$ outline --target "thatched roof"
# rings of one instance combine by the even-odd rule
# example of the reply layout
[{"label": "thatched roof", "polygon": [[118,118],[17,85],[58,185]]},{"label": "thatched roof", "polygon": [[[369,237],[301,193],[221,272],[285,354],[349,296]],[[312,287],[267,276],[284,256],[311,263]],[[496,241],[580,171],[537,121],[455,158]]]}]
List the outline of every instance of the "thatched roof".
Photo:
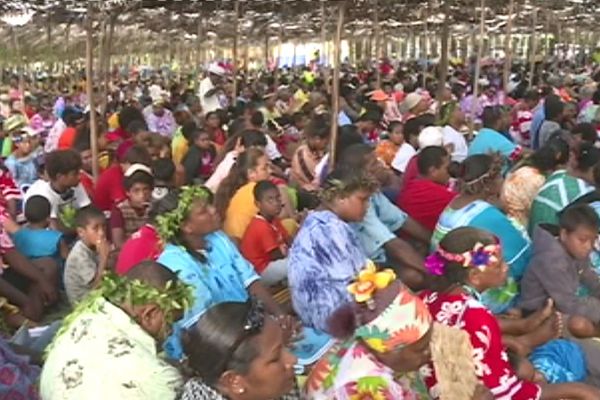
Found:
[{"label": "thatched roof", "polygon": [[[199,22],[204,20],[202,40],[232,40],[235,0],[93,0],[96,16],[114,15],[117,20],[116,41],[125,43],[167,41],[177,38],[189,42],[196,42]],[[249,37],[257,43],[262,42],[265,36],[278,36],[281,32],[285,38],[303,39],[320,37],[322,16],[321,5],[325,7],[327,33],[333,32],[335,25],[335,10],[340,0],[240,0],[240,36]],[[442,0],[346,0],[347,10],[344,28],[345,37],[369,36],[374,30],[375,3],[383,33],[392,37],[402,37],[411,32],[424,32],[426,23],[428,32],[438,31],[443,23]],[[45,43],[47,36],[63,37],[68,28],[72,44],[83,39],[82,25],[86,14],[87,0],[5,0],[0,2],[0,19],[12,23],[23,14],[31,14],[31,20],[25,28],[19,29],[20,41],[35,49],[36,43]],[[515,0],[514,32],[531,32],[533,10],[538,7],[538,30],[554,32],[572,30],[590,33],[596,29],[595,16],[600,12],[600,3],[596,0]],[[464,37],[474,30],[479,19],[480,0],[451,0],[450,13],[451,35]],[[508,0],[486,0],[486,24],[488,32],[503,33],[508,18]],[[0,43],[10,43],[8,24],[0,23]],[[48,51],[44,48],[35,51]]]}]

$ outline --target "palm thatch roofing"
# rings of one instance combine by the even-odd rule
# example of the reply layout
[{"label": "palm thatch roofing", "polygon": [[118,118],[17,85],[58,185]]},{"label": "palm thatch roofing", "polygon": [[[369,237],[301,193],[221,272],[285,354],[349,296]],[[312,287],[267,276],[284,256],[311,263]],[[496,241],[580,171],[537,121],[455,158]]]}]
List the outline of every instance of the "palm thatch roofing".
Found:
[{"label": "palm thatch roofing", "polygon": [[[337,5],[344,1],[347,7],[343,33],[345,38],[373,36],[376,10],[382,32],[389,37],[400,37],[416,32],[439,32],[445,19],[442,0],[239,0],[240,14],[240,38],[262,42],[265,37],[279,36],[296,40],[320,38],[323,20],[328,36],[334,31]],[[114,18],[116,26],[115,41],[116,45],[181,40],[191,43],[197,42],[199,33],[201,41],[216,40],[223,42],[231,41],[234,35],[235,0],[92,0],[96,23],[95,28],[99,30],[101,17]],[[24,19],[31,19],[25,26],[18,28],[19,42],[28,48],[31,54],[54,51],[48,45],[61,46],[68,39],[72,46],[82,42],[84,37],[83,23],[86,16],[88,1],[80,0],[0,0],[0,52],[3,43],[10,44],[15,31],[9,25],[19,25]],[[570,31],[572,37],[584,32],[589,35],[597,30],[594,15],[600,14],[600,2],[596,0],[515,0],[513,32],[531,33],[534,10],[537,10],[538,30],[563,36]],[[452,37],[464,37],[475,31],[479,20],[481,0],[445,0],[450,2],[449,15]],[[509,0],[486,0],[485,20],[487,33],[503,33],[508,20]]]}]

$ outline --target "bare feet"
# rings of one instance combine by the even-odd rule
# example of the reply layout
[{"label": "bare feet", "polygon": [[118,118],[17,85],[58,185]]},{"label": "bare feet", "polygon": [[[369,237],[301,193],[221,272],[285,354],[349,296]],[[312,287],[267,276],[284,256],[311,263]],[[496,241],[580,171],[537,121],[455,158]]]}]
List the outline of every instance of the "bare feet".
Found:
[{"label": "bare feet", "polygon": [[550,318],[555,311],[554,308],[554,303],[552,299],[548,299],[543,309],[537,311],[526,318],[526,326],[530,329],[527,331],[531,332],[538,327],[543,323],[549,318]]}]

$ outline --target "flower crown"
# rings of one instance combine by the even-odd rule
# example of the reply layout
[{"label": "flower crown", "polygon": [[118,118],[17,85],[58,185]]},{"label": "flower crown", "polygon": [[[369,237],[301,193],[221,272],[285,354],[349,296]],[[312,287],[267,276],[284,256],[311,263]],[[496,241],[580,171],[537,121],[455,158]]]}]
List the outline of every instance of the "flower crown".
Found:
[{"label": "flower crown", "polygon": [[461,265],[465,268],[477,268],[482,270],[491,265],[496,264],[499,260],[498,255],[501,249],[500,243],[496,243],[487,245],[477,242],[472,249],[460,254],[451,253],[438,246],[437,250],[426,258],[425,263],[425,267],[431,275],[442,276],[448,263],[453,262]]},{"label": "flower crown", "polygon": [[395,272],[391,269],[386,269],[378,272],[376,267],[372,260],[368,260],[363,270],[359,274],[355,282],[349,285],[347,289],[354,297],[355,301],[358,303],[366,303],[370,309],[374,309],[373,296],[376,291],[388,287],[396,278]]}]

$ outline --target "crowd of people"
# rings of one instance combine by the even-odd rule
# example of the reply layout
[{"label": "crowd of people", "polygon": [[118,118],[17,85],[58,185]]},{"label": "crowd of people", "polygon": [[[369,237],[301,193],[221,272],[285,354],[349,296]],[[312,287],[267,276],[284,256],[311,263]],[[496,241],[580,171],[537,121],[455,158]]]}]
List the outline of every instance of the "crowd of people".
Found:
[{"label": "crowd of people", "polygon": [[[591,64],[578,69],[566,63],[553,73],[537,70],[534,83],[524,80],[523,67],[515,64],[508,87],[502,87],[501,69],[493,63],[482,68],[480,81],[472,82],[473,62],[453,63],[447,82],[439,83],[416,65],[383,60],[379,69],[342,66],[338,110],[332,110],[331,82],[317,66],[233,76],[227,63],[211,63],[201,76],[178,80],[158,72],[146,79],[131,71],[126,78],[114,75],[106,99],[96,90],[92,109],[80,81],[50,79],[13,81],[0,92],[2,163],[0,167],[0,303],[6,335],[0,339],[0,397],[15,399],[302,399],[516,399],[600,399],[600,310],[600,70]],[[332,338],[317,361],[298,371],[297,345],[307,330]],[[8,334],[23,328],[49,336],[42,358],[39,348],[15,344]],[[43,327],[60,318],[57,330]],[[234,95],[232,79],[238,79],[239,94]]]}]

